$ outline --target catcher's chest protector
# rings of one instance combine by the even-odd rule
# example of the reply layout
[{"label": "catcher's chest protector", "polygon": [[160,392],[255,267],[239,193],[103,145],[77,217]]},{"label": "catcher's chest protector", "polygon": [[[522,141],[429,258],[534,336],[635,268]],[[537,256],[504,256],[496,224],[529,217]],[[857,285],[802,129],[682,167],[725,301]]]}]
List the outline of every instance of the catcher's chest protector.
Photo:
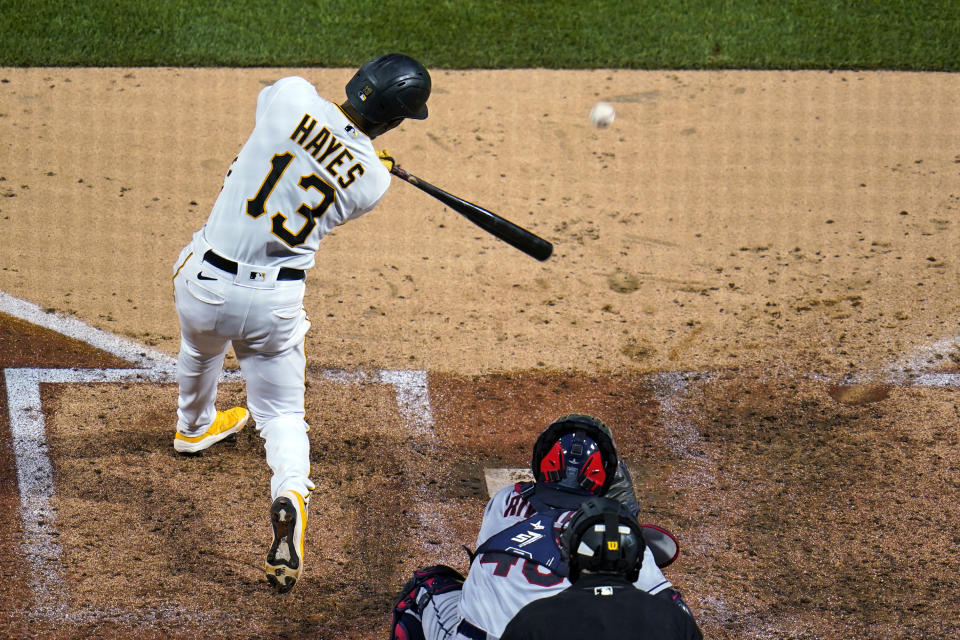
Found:
[{"label": "catcher's chest protector", "polygon": [[555,524],[559,517],[569,511],[562,509],[549,509],[517,523],[494,535],[479,546],[475,555],[494,552],[504,553],[533,561],[549,569],[554,573],[562,577],[568,576],[568,567],[562,556],[555,532]]}]

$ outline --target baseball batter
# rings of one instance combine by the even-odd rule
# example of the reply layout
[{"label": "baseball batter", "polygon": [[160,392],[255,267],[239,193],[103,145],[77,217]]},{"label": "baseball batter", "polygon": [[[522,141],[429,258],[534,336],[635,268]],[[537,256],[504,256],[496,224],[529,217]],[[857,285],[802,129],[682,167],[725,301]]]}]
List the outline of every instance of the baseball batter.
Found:
[{"label": "baseball batter", "polygon": [[[179,394],[174,450],[183,453],[198,453],[243,428],[251,414],[265,444],[266,460],[272,471],[270,513],[273,535],[264,566],[268,581],[281,593],[290,590],[301,576],[311,482],[308,431],[304,410],[305,374],[304,336],[311,326],[303,307],[306,273],[313,266],[320,241],[332,228],[372,210],[386,193],[390,182],[386,153],[377,154],[371,141],[408,118],[426,119],[431,77],[419,62],[401,54],[388,54],[364,64],[346,85],[347,100],[338,106],[320,97],[313,85],[301,77],[287,77],[262,90],[257,99],[255,128],[231,166],[206,224],[196,232],[174,265],[175,303],[182,331],[177,371]],[[247,407],[216,411],[217,385],[225,355],[232,343],[247,385]]]},{"label": "baseball batter", "polygon": [[[418,573],[401,590],[395,609],[391,640],[497,640],[513,616],[527,603],[559,593],[570,586],[566,564],[560,549],[559,536],[583,501],[595,495],[614,497],[636,516],[637,504],[629,473],[619,460],[608,427],[591,416],[573,414],[556,420],[540,435],[534,446],[531,466],[537,483],[520,483],[500,489],[486,506],[468,576],[464,579],[443,564]],[[634,586],[652,595],[660,594],[688,611],[660,569],[650,547],[645,548],[642,567]]]}]

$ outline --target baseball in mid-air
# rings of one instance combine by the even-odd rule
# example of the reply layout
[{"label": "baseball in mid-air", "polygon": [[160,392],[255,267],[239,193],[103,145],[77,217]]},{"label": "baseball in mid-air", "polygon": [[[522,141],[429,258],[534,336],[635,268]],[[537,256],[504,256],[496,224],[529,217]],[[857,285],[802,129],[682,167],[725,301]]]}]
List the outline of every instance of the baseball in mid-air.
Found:
[{"label": "baseball in mid-air", "polygon": [[609,103],[601,100],[594,105],[590,112],[590,120],[595,127],[602,128],[606,128],[614,121],[615,115],[614,107]]}]

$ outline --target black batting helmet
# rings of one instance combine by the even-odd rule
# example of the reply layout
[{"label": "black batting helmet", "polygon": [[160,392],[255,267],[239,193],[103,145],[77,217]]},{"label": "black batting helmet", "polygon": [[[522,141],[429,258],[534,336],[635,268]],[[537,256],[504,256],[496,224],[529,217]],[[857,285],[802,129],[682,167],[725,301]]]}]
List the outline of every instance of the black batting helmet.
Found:
[{"label": "black batting helmet", "polygon": [[380,124],[404,118],[425,119],[428,114],[426,103],[431,91],[431,80],[428,72],[419,62],[408,56],[397,53],[391,53],[365,63],[345,86],[348,101],[356,109],[358,113],[371,123]]},{"label": "black batting helmet", "polygon": [[614,500],[597,496],[587,499],[574,515],[561,537],[561,548],[569,567],[569,580],[575,582],[583,570],[600,573],[609,573],[623,576],[631,582],[636,582],[642,564],[645,546],[642,530],[638,522],[622,504]]},{"label": "black batting helmet", "polygon": [[617,470],[618,458],[609,428],[601,421],[593,417],[580,414],[570,414],[556,420],[541,433],[534,446],[531,463],[531,469],[537,484],[537,494],[552,506],[574,508],[578,507],[584,496],[603,495],[613,482]]}]

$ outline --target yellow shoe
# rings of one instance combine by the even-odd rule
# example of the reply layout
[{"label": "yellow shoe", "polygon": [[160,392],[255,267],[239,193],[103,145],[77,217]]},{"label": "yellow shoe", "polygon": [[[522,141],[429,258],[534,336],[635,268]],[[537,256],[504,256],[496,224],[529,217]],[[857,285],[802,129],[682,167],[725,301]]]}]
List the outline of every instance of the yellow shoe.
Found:
[{"label": "yellow shoe", "polygon": [[205,432],[197,436],[188,436],[177,431],[174,440],[174,449],[181,453],[195,453],[206,449],[229,436],[240,431],[245,425],[249,417],[249,412],[241,407],[235,407],[225,411],[217,411],[215,420]]},{"label": "yellow shoe", "polygon": [[296,491],[284,491],[274,501],[270,510],[273,533],[273,541],[269,549],[264,567],[268,582],[281,594],[291,590],[298,580],[303,568],[304,535],[307,522],[308,502]]}]

